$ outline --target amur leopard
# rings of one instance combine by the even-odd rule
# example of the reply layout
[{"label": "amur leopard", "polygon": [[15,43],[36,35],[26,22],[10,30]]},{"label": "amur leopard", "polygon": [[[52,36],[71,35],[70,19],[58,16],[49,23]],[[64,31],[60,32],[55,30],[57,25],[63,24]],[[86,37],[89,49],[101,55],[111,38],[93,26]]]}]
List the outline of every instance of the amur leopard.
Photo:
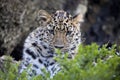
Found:
[{"label": "amur leopard", "polygon": [[61,69],[59,63],[55,61],[53,57],[57,56],[56,52],[55,51],[56,48],[61,50],[61,54],[64,55],[65,53],[68,54],[68,58],[73,59],[77,52],[78,45],[81,44],[81,38],[80,25],[83,20],[83,15],[81,14],[79,14],[73,17],[68,13],[62,10],[59,10],[52,14],[51,15],[44,10],[40,10],[38,13],[38,17],[37,18],[40,22],[40,26],[35,30],[29,34],[24,43],[23,53],[23,57],[22,61],[20,65],[19,73],[20,73],[24,70],[31,64],[31,70],[27,72],[30,76],[35,75],[44,75],[44,72],[43,74],[42,69],[44,69],[48,72],[50,73],[50,77],[52,77]]}]

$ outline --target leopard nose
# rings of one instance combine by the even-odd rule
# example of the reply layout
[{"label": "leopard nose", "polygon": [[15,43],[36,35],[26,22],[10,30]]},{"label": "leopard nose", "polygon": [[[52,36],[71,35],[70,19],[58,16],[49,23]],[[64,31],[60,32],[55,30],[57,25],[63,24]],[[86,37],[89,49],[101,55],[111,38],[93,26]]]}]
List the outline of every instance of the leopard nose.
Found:
[{"label": "leopard nose", "polygon": [[63,46],[55,46],[55,48],[61,49],[65,47]]}]

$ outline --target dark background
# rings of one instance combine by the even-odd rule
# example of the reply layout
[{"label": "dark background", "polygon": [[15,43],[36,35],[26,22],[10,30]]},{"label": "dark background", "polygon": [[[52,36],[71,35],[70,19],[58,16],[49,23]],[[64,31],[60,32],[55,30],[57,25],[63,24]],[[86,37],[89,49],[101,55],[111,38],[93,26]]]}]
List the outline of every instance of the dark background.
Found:
[{"label": "dark background", "polygon": [[[0,56],[2,56],[4,54],[10,55],[14,57],[17,60],[21,59],[22,50],[22,46],[25,39],[30,32],[39,26],[38,20],[37,22],[36,19],[36,15],[38,10],[43,9],[51,13],[56,12],[54,11],[62,9],[72,14],[73,15],[75,15],[76,10],[86,11],[84,15],[85,15],[85,20],[81,27],[82,35],[83,39],[83,43],[86,45],[95,42],[100,45],[107,44],[105,43],[114,44],[120,45],[120,4],[120,0],[0,0]],[[80,5],[84,6],[84,8],[79,8]]]}]

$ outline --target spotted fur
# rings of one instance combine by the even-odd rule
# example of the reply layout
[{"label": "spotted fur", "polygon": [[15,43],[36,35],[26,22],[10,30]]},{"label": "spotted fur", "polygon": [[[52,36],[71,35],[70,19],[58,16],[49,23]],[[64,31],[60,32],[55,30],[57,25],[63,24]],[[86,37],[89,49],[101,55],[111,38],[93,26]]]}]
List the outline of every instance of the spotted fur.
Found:
[{"label": "spotted fur", "polygon": [[77,52],[77,48],[78,46],[81,42],[81,33],[79,27],[80,29],[80,23],[83,19],[81,14],[79,14],[75,17],[73,17],[69,14],[66,12],[62,10],[56,11],[56,13],[51,15],[49,15],[46,11],[42,10],[41,9],[38,13],[38,17],[37,18],[40,22],[41,23],[40,27],[39,27],[35,30],[29,34],[24,43],[23,55],[23,59],[20,66],[20,73],[25,69],[26,69],[29,64],[31,64],[31,71],[28,71],[28,74],[31,75],[40,75],[38,74],[44,75],[44,72],[43,74],[42,69],[44,69],[48,72],[49,72],[51,77],[53,77],[60,69],[60,65],[52,58],[58,55],[55,52],[55,48],[57,48],[61,50],[61,54],[63,54],[63,55],[68,53],[68,58],[74,58],[74,57]]}]

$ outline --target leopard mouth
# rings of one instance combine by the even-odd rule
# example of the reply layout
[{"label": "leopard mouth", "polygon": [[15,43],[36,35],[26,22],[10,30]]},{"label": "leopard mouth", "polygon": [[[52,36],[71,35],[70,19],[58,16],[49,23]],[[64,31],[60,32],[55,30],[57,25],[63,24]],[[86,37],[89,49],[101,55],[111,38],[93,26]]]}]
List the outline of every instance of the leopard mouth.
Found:
[{"label": "leopard mouth", "polygon": [[62,54],[64,54],[68,52],[68,49],[67,48],[63,48],[61,49],[57,48],[55,49],[59,49]]},{"label": "leopard mouth", "polygon": [[55,48],[60,49],[60,50],[64,48],[64,46],[60,45],[58,46],[54,46]]}]

